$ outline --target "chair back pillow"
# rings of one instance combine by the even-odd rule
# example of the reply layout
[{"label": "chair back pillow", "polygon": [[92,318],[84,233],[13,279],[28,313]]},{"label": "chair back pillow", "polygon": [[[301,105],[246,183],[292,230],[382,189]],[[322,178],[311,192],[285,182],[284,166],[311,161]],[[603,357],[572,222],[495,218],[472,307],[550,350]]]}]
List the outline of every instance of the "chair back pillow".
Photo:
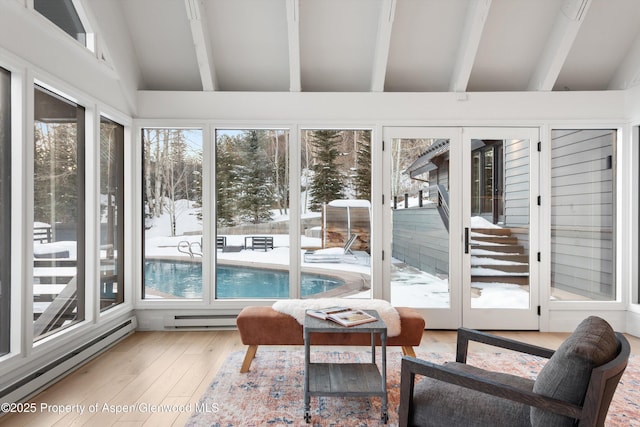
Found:
[{"label": "chair back pillow", "polygon": [[[581,322],[576,329],[561,345],[541,370],[534,384],[533,392],[580,405],[582,405],[593,368],[600,366],[614,359],[618,351],[615,333],[609,324],[604,320],[595,316],[590,316]],[[531,422],[533,426],[569,426],[573,425],[574,420],[539,408],[531,407]]]}]

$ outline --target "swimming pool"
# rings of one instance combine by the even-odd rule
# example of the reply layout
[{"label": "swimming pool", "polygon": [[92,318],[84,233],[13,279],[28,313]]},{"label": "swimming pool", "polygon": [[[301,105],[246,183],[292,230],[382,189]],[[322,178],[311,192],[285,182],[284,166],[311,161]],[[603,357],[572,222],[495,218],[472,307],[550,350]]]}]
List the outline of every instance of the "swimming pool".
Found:
[{"label": "swimming pool", "polygon": [[[289,272],[285,270],[265,269],[246,267],[217,265],[217,281],[216,298],[221,299],[244,298],[287,298],[289,294]],[[187,262],[168,260],[146,260],[144,275],[145,288],[170,298],[202,298],[202,264],[198,262]],[[301,296],[305,297],[329,291],[345,284],[341,279],[326,275],[301,273]]]}]

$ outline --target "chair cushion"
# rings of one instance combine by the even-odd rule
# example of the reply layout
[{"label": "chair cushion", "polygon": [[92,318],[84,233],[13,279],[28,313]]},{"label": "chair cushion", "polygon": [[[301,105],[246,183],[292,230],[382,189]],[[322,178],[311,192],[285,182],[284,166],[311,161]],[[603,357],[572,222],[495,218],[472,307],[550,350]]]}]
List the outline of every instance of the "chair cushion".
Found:
[{"label": "chair cushion", "polygon": [[[540,394],[580,405],[583,403],[591,373],[594,368],[610,361],[616,356],[618,350],[615,333],[609,324],[599,317],[591,316],[581,322],[576,329],[561,345],[541,370],[534,384],[533,391]],[[532,406],[531,411],[531,421],[533,426],[569,426],[573,424],[573,419],[546,411]]]},{"label": "chair cushion", "polygon": [[[530,406],[444,382],[427,377],[422,377],[416,384],[414,389],[413,406],[414,410],[409,425],[422,426],[472,426],[530,426]],[[533,380],[504,373],[487,371],[473,366],[455,362],[448,362],[446,366],[466,373],[531,391],[534,384]]]}]

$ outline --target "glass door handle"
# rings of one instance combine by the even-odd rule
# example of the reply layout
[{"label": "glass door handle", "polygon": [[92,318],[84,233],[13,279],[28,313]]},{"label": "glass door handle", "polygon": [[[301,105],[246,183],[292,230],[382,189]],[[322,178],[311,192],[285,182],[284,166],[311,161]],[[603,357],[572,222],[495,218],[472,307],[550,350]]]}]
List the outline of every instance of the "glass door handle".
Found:
[{"label": "glass door handle", "polygon": [[464,237],[465,243],[464,242],[465,248],[465,254],[469,254],[469,229],[467,226],[465,229],[465,233]]}]

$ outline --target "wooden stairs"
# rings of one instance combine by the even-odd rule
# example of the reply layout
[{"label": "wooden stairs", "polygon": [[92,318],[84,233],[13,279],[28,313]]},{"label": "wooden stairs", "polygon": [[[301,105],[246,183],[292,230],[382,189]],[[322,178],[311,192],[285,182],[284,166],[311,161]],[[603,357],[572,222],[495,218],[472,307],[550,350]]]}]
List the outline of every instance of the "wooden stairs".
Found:
[{"label": "wooden stairs", "polygon": [[471,281],[487,283],[507,283],[525,286],[529,285],[529,257],[523,245],[519,244],[517,237],[512,234],[512,230],[508,228],[473,228],[471,231],[470,246],[472,258],[472,273]]}]

